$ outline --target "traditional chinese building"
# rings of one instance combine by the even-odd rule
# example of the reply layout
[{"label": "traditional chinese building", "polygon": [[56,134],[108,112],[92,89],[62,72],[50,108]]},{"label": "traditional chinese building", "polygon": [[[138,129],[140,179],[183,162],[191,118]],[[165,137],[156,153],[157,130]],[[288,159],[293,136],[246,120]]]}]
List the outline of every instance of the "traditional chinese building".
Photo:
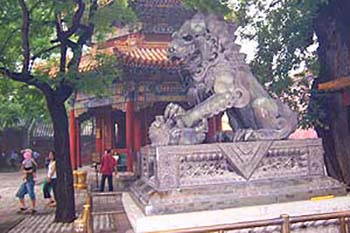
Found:
[{"label": "traditional chinese building", "polygon": [[[112,95],[104,98],[97,98],[78,93],[74,101],[70,114],[71,150],[71,159],[74,168],[81,165],[81,123],[88,119],[93,119],[95,126],[95,152],[101,155],[106,147],[127,155],[127,171],[132,171],[136,156],[142,146],[149,143],[148,130],[156,115],[162,115],[167,103],[174,102],[186,107],[187,78],[178,65],[167,60],[167,49],[173,32],[180,27],[185,20],[191,18],[194,12],[184,8],[180,0],[138,0],[132,2],[132,7],[136,13],[141,27],[136,30],[129,30],[125,27],[116,29],[116,35],[93,48],[117,56],[118,66],[123,72],[123,76],[112,85]],[[209,137],[213,136],[215,132],[221,130],[221,117],[216,119],[211,119],[209,123]],[[89,69],[88,63],[82,59],[82,69]]]}]

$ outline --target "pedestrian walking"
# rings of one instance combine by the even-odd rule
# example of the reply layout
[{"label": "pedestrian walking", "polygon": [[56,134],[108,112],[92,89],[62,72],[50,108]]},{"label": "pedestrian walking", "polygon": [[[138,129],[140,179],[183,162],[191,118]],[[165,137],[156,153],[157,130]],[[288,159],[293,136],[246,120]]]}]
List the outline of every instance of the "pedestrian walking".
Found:
[{"label": "pedestrian walking", "polygon": [[35,183],[34,179],[34,175],[36,168],[36,164],[32,158],[32,153],[30,150],[26,150],[23,155],[24,159],[22,163],[21,169],[24,175],[23,180],[16,195],[19,199],[20,205],[20,211],[23,212],[27,210],[28,209],[26,206],[24,199],[25,195],[28,194],[30,198],[31,202],[31,207],[30,211],[31,213],[35,213],[36,211],[35,206],[36,208],[36,200],[34,188]]}]

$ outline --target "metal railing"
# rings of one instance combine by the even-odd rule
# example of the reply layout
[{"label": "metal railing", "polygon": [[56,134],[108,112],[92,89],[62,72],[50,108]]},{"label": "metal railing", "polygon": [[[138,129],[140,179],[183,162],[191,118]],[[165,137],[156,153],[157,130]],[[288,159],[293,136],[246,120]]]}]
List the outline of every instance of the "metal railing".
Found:
[{"label": "metal railing", "polygon": [[93,224],[92,226],[93,221],[91,213],[91,205],[92,207],[91,196],[89,195],[87,195],[86,199],[86,203],[83,207],[83,209],[81,217],[75,220],[73,226],[73,232],[76,233],[93,233]]},{"label": "metal railing", "polygon": [[[86,204],[84,206],[81,217],[77,219],[74,223],[74,233],[93,233],[95,228],[95,231],[98,226],[94,226],[94,218],[98,216],[111,216],[123,213],[125,212],[121,203],[121,198],[122,192],[101,192],[103,193],[87,192]],[[116,230],[114,229],[107,229],[110,230]],[[99,232],[99,228],[97,231]]]},{"label": "metal railing", "polygon": [[281,230],[281,233],[291,233],[291,225],[297,223],[302,223],[314,221],[331,220],[339,220],[339,233],[349,233],[348,225],[347,220],[350,216],[350,211],[343,211],[341,212],[336,212],[320,214],[305,215],[297,216],[290,216],[286,214],[281,215],[280,218],[271,219],[265,220],[252,221],[221,225],[212,226],[204,227],[200,227],[183,229],[169,230],[165,231],[149,232],[148,233],[207,233],[223,233],[230,230],[240,230],[253,228],[273,226],[280,226]]}]

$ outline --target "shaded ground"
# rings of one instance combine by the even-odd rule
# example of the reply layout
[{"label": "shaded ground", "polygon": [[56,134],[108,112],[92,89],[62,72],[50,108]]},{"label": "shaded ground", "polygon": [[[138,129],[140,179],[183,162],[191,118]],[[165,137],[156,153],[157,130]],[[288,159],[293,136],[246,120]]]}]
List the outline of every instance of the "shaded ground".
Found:
[{"label": "shaded ground", "polygon": [[[41,189],[41,183],[45,176],[45,170],[38,170],[38,182],[36,183],[35,188],[37,199],[37,209],[38,213],[34,215],[17,213],[19,206],[18,201],[15,196],[17,190],[22,180],[22,172],[0,173],[0,194],[2,197],[0,200],[0,232],[3,233],[29,233],[33,232],[52,233],[65,233],[72,232],[73,224],[53,223],[55,208],[47,207]],[[103,232],[132,233],[128,220],[124,212],[111,215],[105,214],[99,215],[94,217],[94,224],[95,232]],[[79,215],[82,211],[82,206],[86,199],[86,191],[76,191],[75,200],[77,206],[76,208]],[[95,207],[104,207],[108,212],[108,206],[114,207],[122,205],[120,199],[105,201],[100,202]],[[84,170],[88,170],[89,177],[88,178],[89,183],[96,184],[95,175],[94,171],[90,168],[84,168]],[[115,188],[124,187],[115,178]],[[26,200],[29,205],[29,200],[27,196]],[[111,205],[111,201],[113,201],[113,205]]]},{"label": "shaded ground", "polygon": [[[23,176],[21,172],[9,172],[7,173],[0,173],[0,183],[1,181],[0,189],[0,193],[1,197],[0,202],[0,232],[7,232],[5,231],[26,216],[17,213],[19,206],[18,201],[15,196],[19,186],[21,184]],[[37,203],[37,210],[41,213],[53,213],[54,209],[45,206],[45,202],[42,195],[41,186],[42,180],[45,176],[45,170],[38,170],[38,181],[35,187],[36,195],[38,200]],[[26,199],[27,203],[29,204],[29,200],[27,196]]]}]

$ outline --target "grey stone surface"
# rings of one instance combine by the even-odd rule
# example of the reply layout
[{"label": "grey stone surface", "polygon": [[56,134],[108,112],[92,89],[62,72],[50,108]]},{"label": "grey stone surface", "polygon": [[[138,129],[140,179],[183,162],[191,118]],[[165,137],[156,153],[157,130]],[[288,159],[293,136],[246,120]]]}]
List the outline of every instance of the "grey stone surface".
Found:
[{"label": "grey stone surface", "polygon": [[257,80],[244,60],[245,56],[239,52],[240,46],[234,43],[235,39],[234,34],[237,26],[213,15],[205,16],[197,13],[191,20],[186,21],[180,29],[173,35],[173,39],[169,46],[169,56],[172,60],[177,59],[181,60],[184,69],[188,71],[193,80],[188,92],[193,107],[186,110],[177,104],[171,103],[167,106],[163,116],[158,116],[150,127],[149,134],[153,145],[199,144],[204,141],[207,130],[207,119],[225,111],[229,117],[229,122],[235,133],[233,140],[238,141],[267,140],[285,139],[297,128],[297,115],[278,99],[273,99]]},{"label": "grey stone surface", "polygon": [[345,195],[345,186],[337,181],[325,175],[323,159],[323,150],[320,138],[304,140],[257,141],[251,142],[219,143],[198,145],[146,147],[142,148],[142,176],[131,188],[134,198],[146,214],[155,214],[172,213],[233,207],[264,204],[308,199],[315,196],[330,195]]},{"label": "grey stone surface", "polygon": [[[127,214],[135,233],[146,232],[184,232],[183,229],[213,226],[223,226],[221,225],[280,218],[281,214],[287,214],[292,217],[304,215],[322,214],[349,210],[350,206],[350,196],[338,197],[315,201],[307,200],[302,201],[288,202],[264,205],[250,206],[214,210],[190,212],[173,214],[159,215],[153,215],[149,216],[145,215],[128,193],[123,194],[123,201]],[[313,221],[291,224],[291,232],[296,233],[339,233],[339,222],[336,220],[321,221]],[[271,226],[252,228],[248,229],[227,231],[226,229],[224,232],[237,233],[281,233],[281,226]]]}]

